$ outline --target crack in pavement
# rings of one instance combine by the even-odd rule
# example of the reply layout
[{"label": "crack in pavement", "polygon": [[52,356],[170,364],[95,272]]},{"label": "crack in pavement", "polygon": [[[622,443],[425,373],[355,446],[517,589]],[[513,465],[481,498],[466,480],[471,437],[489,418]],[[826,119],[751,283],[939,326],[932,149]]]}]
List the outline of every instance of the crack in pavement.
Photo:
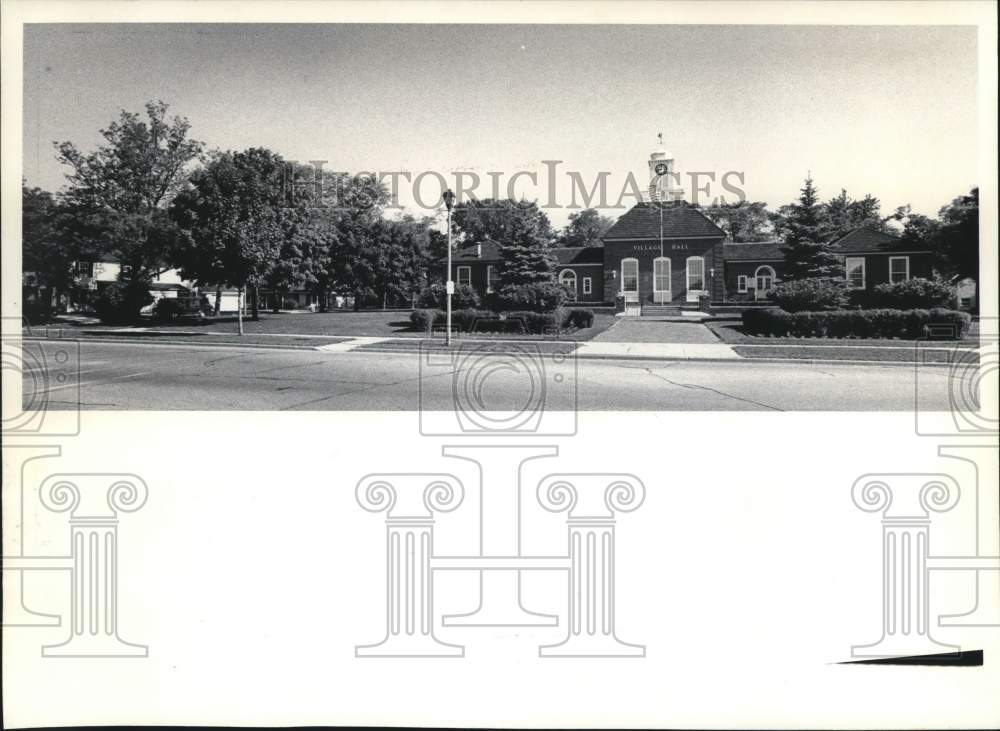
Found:
[{"label": "crack in pavement", "polygon": [[386,383],[378,383],[351,391],[347,391],[314,399],[297,404],[288,405],[280,408],[281,411],[296,409],[300,407],[314,404],[332,399],[348,396],[375,390],[381,387],[391,387],[400,385],[427,378],[452,377],[455,371],[453,370],[446,373],[442,372],[438,372],[431,374],[421,373],[416,376]]},{"label": "crack in pavement", "polygon": [[654,372],[651,368],[647,367],[643,369],[650,375],[654,377],[676,386],[696,390],[702,390],[712,392],[724,397],[756,405],[768,409],[776,411],[784,411],[784,409],[750,399],[745,398],[724,392],[714,388],[697,384],[682,383],[672,380]]}]

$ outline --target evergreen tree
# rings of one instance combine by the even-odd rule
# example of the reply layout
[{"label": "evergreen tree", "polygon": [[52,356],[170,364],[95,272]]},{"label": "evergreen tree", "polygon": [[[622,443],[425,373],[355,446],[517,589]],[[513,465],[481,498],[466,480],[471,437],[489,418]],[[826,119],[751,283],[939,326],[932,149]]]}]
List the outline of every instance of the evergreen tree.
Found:
[{"label": "evergreen tree", "polygon": [[554,281],[556,263],[544,237],[537,228],[521,218],[511,218],[507,238],[498,244],[501,262],[500,281],[501,286],[541,283]]},{"label": "evergreen tree", "polygon": [[791,280],[811,278],[832,279],[843,278],[844,272],[842,260],[831,249],[831,243],[826,236],[823,211],[818,201],[818,193],[810,176],[806,180],[797,203],[791,205],[787,211],[787,217],[784,222],[785,236],[783,249],[785,260],[784,280]]}]

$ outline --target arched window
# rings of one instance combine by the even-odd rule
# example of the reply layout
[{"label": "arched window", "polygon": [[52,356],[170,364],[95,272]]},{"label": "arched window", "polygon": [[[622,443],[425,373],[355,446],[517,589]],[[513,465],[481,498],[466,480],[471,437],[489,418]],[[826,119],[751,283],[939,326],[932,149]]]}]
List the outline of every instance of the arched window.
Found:
[{"label": "arched window", "polygon": [[755,272],[756,289],[759,291],[766,291],[772,289],[774,285],[775,276],[775,272],[772,267],[764,265],[757,268]]},{"label": "arched window", "polygon": [[564,269],[559,276],[559,282],[570,290],[569,291],[575,295],[577,291],[577,280],[576,273],[571,269]]}]

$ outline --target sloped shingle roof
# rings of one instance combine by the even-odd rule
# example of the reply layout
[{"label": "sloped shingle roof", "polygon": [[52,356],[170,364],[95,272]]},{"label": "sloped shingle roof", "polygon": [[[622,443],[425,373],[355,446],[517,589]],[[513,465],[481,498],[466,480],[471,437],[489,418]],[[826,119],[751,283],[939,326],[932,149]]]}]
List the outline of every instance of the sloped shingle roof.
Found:
[{"label": "sloped shingle roof", "polygon": [[[550,251],[554,254],[558,265],[599,263],[603,263],[603,247],[551,247]],[[453,261],[471,261],[494,262],[500,260],[499,247],[497,243],[490,240],[482,242],[481,249],[481,256],[475,244],[465,246],[453,254]]]},{"label": "sloped shingle roof", "polygon": [[597,246],[589,247],[554,247],[550,250],[555,254],[558,265],[587,264],[603,264],[603,247]]},{"label": "sloped shingle roof", "polygon": [[658,239],[660,235],[661,211],[662,215],[664,238],[724,237],[724,232],[703,214],[684,201],[678,201],[664,204],[645,202],[639,203],[620,217],[603,238],[607,240],[612,239]]},{"label": "sloped shingle roof", "polygon": [[738,243],[725,243],[723,247],[723,257],[725,261],[759,261],[783,259],[782,242],[778,241],[770,241],[766,242]]},{"label": "sloped shingle roof", "polygon": [[452,254],[453,261],[495,261],[499,260],[499,248],[497,243],[490,240],[481,243],[481,254],[480,256],[476,244],[466,245]]},{"label": "sloped shingle roof", "polygon": [[[848,253],[878,253],[898,250],[905,245],[894,235],[865,227],[861,227],[852,231],[834,242],[833,249],[839,252]],[[911,244],[908,248],[912,248]]]}]

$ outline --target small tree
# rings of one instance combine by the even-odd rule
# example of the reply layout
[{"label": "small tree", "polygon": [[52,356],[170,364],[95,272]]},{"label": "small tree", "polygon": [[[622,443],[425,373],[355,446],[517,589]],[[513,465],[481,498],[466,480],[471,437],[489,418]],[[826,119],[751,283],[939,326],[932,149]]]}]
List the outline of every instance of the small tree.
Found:
[{"label": "small tree", "polygon": [[536,229],[519,219],[514,219],[508,238],[499,244],[500,264],[500,286],[553,282],[555,275],[555,258]]},{"label": "small tree", "polygon": [[784,278],[790,280],[811,278],[830,279],[842,278],[844,274],[842,261],[831,249],[831,242],[824,240],[824,226],[823,213],[818,201],[818,195],[811,178],[807,178],[797,204],[790,205],[784,225],[786,233],[783,249],[785,261]]}]

